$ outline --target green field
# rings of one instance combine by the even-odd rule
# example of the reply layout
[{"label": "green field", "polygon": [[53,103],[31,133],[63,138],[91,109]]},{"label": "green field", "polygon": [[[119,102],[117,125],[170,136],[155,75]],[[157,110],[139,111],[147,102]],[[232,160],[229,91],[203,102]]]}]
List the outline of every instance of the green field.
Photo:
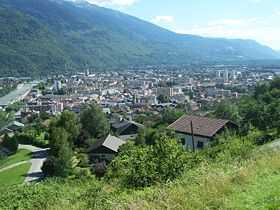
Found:
[{"label": "green field", "polygon": [[23,150],[18,150],[18,152],[17,153],[6,158],[2,160],[0,160],[0,169],[4,168],[8,166],[19,162],[26,161],[30,159],[31,159],[31,157],[32,153],[30,151],[22,149]]},{"label": "green field", "polygon": [[0,186],[3,187],[9,186],[17,184],[22,184],[28,171],[31,165],[31,163],[25,163],[23,164],[18,166],[4,171],[2,172],[0,172]]}]

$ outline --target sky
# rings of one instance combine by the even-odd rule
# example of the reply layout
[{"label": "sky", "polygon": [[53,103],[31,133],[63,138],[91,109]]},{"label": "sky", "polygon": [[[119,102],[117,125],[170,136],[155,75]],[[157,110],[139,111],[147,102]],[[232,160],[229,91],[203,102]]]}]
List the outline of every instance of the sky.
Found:
[{"label": "sky", "polygon": [[280,0],[86,0],[86,1],[123,12],[132,15],[150,22],[178,33],[189,34],[194,34],[209,37],[242,38],[243,39],[253,39],[276,50],[280,50]]}]

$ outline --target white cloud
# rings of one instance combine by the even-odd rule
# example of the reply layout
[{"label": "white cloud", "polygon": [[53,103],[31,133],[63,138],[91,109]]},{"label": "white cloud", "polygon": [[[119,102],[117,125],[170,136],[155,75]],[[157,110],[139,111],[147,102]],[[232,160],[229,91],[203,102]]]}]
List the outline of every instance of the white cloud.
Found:
[{"label": "white cloud", "polygon": [[208,26],[233,26],[231,27],[238,26],[243,26],[254,23],[259,22],[261,21],[257,18],[250,18],[248,19],[222,19],[208,22]]},{"label": "white cloud", "polygon": [[[119,6],[123,7],[130,6],[136,3],[139,0],[82,0],[84,1],[86,1],[90,3],[102,6]],[[81,1],[81,0],[70,0],[73,1]]]},{"label": "white cloud", "polygon": [[264,1],[262,0],[249,0],[249,2],[254,3],[260,3]]},{"label": "white cloud", "polygon": [[279,13],[278,18],[272,17],[257,18],[237,19],[225,19],[210,21],[207,23],[199,25],[195,25],[188,28],[184,28],[181,30],[174,30],[178,33],[183,34],[191,34],[203,36],[208,37],[214,37],[235,38],[252,39],[269,46],[275,49],[280,49],[280,28],[276,27],[275,28],[275,24],[280,15]]},{"label": "white cloud", "polygon": [[276,16],[280,16],[280,9],[274,11],[276,12],[274,13]]},{"label": "white cloud", "polygon": [[157,16],[153,18],[152,21],[153,23],[158,24],[169,24],[174,22],[174,17],[172,16]]}]

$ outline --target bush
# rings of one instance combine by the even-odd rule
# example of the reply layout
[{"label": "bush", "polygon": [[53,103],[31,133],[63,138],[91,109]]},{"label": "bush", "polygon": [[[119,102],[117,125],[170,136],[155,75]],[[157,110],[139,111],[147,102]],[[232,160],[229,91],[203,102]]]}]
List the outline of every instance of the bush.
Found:
[{"label": "bush", "polygon": [[173,180],[180,176],[183,172],[185,168],[187,161],[187,154],[179,144],[178,144],[176,139],[171,139],[167,137],[162,137],[156,141],[155,145],[147,146],[136,146],[131,144],[125,147],[127,149],[122,149],[119,155],[110,165],[107,175],[107,178],[114,178],[120,181],[120,183],[127,187],[134,187],[136,188],[150,186],[157,182],[165,182],[169,180]]},{"label": "bush", "polygon": [[11,138],[7,135],[5,135],[3,139],[2,145],[3,147],[8,149],[11,153],[16,153],[16,152],[18,148],[18,143],[17,138],[13,137]]},{"label": "bush", "polygon": [[55,174],[55,158],[53,157],[49,157],[43,164],[42,168],[41,168],[43,172],[46,176],[54,176]]},{"label": "bush", "polygon": [[48,142],[49,141],[45,140],[45,133],[43,132],[38,131],[36,128],[30,127],[31,128],[26,128],[23,132],[19,133],[16,134],[15,137],[21,145],[22,144],[26,144],[44,148],[48,147]]}]

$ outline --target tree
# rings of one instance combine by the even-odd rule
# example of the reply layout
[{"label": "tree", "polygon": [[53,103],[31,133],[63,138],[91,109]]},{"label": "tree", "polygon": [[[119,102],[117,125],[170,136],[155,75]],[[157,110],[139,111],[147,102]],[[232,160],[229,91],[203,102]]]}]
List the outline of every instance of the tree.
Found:
[{"label": "tree", "polygon": [[51,132],[50,133],[50,155],[43,165],[42,169],[45,174],[49,176],[54,176],[67,177],[72,171],[73,170],[72,163],[73,152],[68,140],[68,133],[62,128],[57,127],[59,128],[52,128]]},{"label": "tree", "polygon": [[239,124],[241,120],[241,118],[239,114],[239,111],[238,106],[232,103],[223,101],[224,102],[219,103],[215,111],[214,112],[214,116],[218,118],[230,120],[234,122]]},{"label": "tree", "polygon": [[65,129],[63,128],[57,127],[53,127],[50,132],[49,142],[50,148],[51,149],[50,152],[51,155],[57,157],[61,148],[69,146],[68,138],[69,136]]},{"label": "tree", "polygon": [[160,137],[162,138],[157,139],[155,144],[153,147],[154,160],[157,166],[156,170],[159,177],[162,182],[175,179],[183,173],[185,166],[187,162],[187,157],[185,152],[182,146],[178,144],[178,143],[177,139],[172,139],[166,136]]},{"label": "tree", "polygon": [[174,122],[184,114],[182,111],[175,109],[168,108],[164,110],[162,114],[162,120],[161,120],[163,124],[170,124]]},{"label": "tree", "polygon": [[15,153],[16,153],[16,152],[18,148],[18,143],[17,138],[12,137],[10,138],[6,133],[3,139],[2,144],[3,147],[8,149],[10,152]]},{"label": "tree", "polygon": [[81,120],[82,128],[92,137],[97,139],[100,138],[107,136],[110,130],[110,125],[105,115],[102,111],[97,105],[93,104],[91,104],[82,112],[81,116]]},{"label": "tree", "polygon": [[160,95],[157,97],[157,99],[159,102],[160,103],[166,103],[170,102],[170,98],[168,96]]},{"label": "tree", "polygon": [[64,129],[68,134],[68,140],[71,146],[73,146],[76,141],[78,136],[79,136],[81,127],[79,120],[77,116],[74,112],[68,111],[64,111],[58,119],[55,124],[56,127],[60,127]]}]

